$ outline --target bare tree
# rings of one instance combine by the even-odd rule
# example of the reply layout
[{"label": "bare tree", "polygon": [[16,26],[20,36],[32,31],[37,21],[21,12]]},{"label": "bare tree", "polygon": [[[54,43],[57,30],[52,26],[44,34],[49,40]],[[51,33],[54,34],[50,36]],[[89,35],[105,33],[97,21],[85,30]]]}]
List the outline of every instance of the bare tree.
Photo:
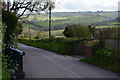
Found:
[{"label": "bare tree", "polygon": [[48,12],[50,5],[53,10],[54,6],[54,3],[56,3],[52,0],[41,0],[37,1],[33,0],[27,0],[29,1],[25,0],[15,0],[12,2],[13,1],[8,1],[7,4],[7,10],[8,10],[14,13],[15,15],[16,13],[16,15],[20,20],[21,16],[24,16],[22,15],[26,14],[28,18],[30,12],[37,13],[39,13],[43,11]]}]

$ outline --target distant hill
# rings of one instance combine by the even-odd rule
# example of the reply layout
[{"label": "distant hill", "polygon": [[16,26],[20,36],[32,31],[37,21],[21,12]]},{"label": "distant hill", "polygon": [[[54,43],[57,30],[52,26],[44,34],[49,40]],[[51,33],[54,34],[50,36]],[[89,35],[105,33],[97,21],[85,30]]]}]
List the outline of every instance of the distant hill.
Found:
[{"label": "distant hill", "polygon": [[[117,16],[118,12],[117,11],[111,12],[113,11],[109,12],[100,11],[94,12],[89,11],[87,12],[53,12],[52,15],[52,29],[54,30],[58,30],[63,29],[69,24],[77,24],[79,23],[85,25],[101,26],[103,25],[106,26],[113,26],[115,25],[116,27],[116,22],[118,22],[114,20],[118,17]],[[48,29],[48,16],[42,13],[42,15],[38,14],[40,15],[31,15],[29,19],[30,22],[26,23],[27,24],[23,23],[25,24],[24,27],[31,26],[32,26],[33,29],[45,30],[46,32]],[[42,16],[43,15],[45,16]]]}]

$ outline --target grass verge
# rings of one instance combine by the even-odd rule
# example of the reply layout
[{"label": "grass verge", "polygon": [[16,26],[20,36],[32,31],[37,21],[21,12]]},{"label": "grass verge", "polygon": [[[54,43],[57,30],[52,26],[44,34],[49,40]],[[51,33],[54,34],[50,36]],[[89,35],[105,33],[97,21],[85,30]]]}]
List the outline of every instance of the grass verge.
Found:
[{"label": "grass verge", "polygon": [[74,46],[78,45],[79,43],[80,45],[81,40],[74,40],[63,38],[55,38],[57,39],[53,39],[52,41],[49,41],[49,39],[37,40],[32,40],[24,39],[20,39],[18,40],[19,42],[20,43],[31,46],[43,49],[58,53],[64,55],[70,55],[74,53]]},{"label": "grass verge", "polygon": [[81,61],[88,62],[86,63],[92,64],[96,66],[98,66],[108,70],[112,70],[111,71],[119,73],[120,72],[119,68],[120,70],[120,62],[119,64],[120,57],[119,53],[111,50],[104,49],[101,49],[97,50],[95,54],[89,59],[86,59],[86,58],[79,60]]}]

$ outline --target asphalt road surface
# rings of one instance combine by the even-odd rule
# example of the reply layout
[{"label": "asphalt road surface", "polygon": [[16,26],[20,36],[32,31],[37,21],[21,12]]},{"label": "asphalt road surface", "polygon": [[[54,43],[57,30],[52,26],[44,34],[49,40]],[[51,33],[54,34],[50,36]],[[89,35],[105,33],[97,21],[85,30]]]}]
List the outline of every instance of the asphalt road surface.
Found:
[{"label": "asphalt road surface", "polygon": [[24,67],[25,75],[26,77],[24,78],[118,78],[118,74],[101,68],[99,67],[94,66],[83,62],[70,57],[61,55],[45,50],[32,47],[21,44],[17,44],[19,45],[19,49],[25,52],[26,54],[23,59],[24,59]]}]

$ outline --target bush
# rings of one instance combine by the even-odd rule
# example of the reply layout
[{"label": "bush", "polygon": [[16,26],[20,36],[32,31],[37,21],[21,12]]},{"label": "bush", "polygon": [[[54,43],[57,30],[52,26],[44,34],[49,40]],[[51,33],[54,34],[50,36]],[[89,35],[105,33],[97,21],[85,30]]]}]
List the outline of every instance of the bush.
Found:
[{"label": "bush", "polygon": [[[2,22],[6,25],[4,26],[8,26],[7,27],[5,31],[4,38],[4,43],[7,45],[11,43],[12,45],[14,42],[15,33],[14,35],[15,31],[16,33],[16,28],[18,24],[18,19],[15,14],[13,14],[10,12],[3,9],[2,10]],[[20,26],[20,25],[19,24],[19,26]]]},{"label": "bush", "polygon": [[88,28],[91,33],[91,38],[93,39],[95,36],[95,25],[94,27],[90,26],[88,26]]},{"label": "bush", "polygon": [[119,53],[111,50],[104,49],[100,49],[95,52],[97,53],[93,55],[91,59],[83,59],[83,61],[96,65],[104,68],[107,69],[111,70],[115,72],[118,72],[120,64],[117,62],[120,60],[120,56]]},{"label": "bush", "polygon": [[39,48],[44,49],[55,52],[59,52],[60,54],[64,54],[64,40],[63,43],[60,39],[59,42],[58,41],[54,39],[53,41],[53,38],[51,42],[50,43],[49,39],[37,40],[31,40],[23,39],[19,39],[19,42],[27,45]]},{"label": "bush", "polygon": [[2,79],[10,79],[10,70],[9,72],[8,67],[7,64],[8,66],[7,62],[8,56],[2,55]]},{"label": "bush", "polygon": [[97,45],[98,41],[94,40],[90,41],[87,41],[85,45],[85,46],[89,46],[92,47]]},{"label": "bush", "polygon": [[31,40],[23,39],[19,39],[19,42],[27,45],[39,48],[48,50],[54,52],[65,55],[68,54],[73,54],[74,50],[74,46],[77,45],[79,45],[81,41],[82,40],[73,40],[73,41],[68,39],[60,38],[55,38],[57,39],[52,39],[50,42],[49,39],[37,40]]},{"label": "bush", "polygon": [[74,37],[79,38],[90,38],[91,36],[91,34],[87,27],[79,24],[74,24],[72,25],[68,25],[65,29],[63,33],[66,37],[70,38]]}]

